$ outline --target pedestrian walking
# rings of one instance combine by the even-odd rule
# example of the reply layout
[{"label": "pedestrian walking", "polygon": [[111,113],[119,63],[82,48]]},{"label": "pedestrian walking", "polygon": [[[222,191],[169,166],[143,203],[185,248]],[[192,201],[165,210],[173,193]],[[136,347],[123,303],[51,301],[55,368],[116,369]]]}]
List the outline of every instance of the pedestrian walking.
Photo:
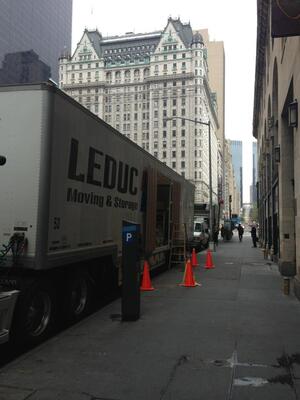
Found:
[{"label": "pedestrian walking", "polygon": [[218,246],[218,240],[219,232],[219,228],[215,228],[214,232],[213,233],[213,240],[216,246]]},{"label": "pedestrian walking", "polygon": [[253,247],[257,247],[257,238],[256,227],[254,224],[251,229],[251,234],[253,245]]},{"label": "pedestrian walking", "polygon": [[223,223],[221,226],[221,231],[220,229],[221,235],[221,236],[224,240],[225,233],[225,229]]},{"label": "pedestrian walking", "polygon": [[244,229],[242,225],[240,223],[237,228],[238,232],[239,240],[241,242],[243,237],[244,231]]}]

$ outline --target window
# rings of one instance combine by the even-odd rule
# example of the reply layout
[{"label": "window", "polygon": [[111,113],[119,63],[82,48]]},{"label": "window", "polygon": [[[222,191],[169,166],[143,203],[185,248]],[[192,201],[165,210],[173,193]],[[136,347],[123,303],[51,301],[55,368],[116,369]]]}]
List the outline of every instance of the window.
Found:
[{"label": "window", "polygon": [[166,138],[167,136],[167,132],[165,131],[163,131],[163,138]]},{"label": "window", "polygon": [[172,133],[172,137],[176,137],[176,130],[173,130]]},{"label": "window", "polygon": [[182,150],[181,153],[181,157],[184,158],[185,156],[185,150]]},{"label": "window", "polygon": [[166,151],[163,151],[162,156],[164,158],[166,158]]},{"label": "window", "polygon": [[185,109],[181,109],[181,115],[184,116],[185,116]]},{"label": "window", "polygon": [[178,57],[177,56],[176,54],[173,54],[173,58],[174,60]]},{"label": "window", "polygon": [[172,162],[172,168],[175,169],[176,169],[176,162]]},{"label": "window", "polygon": [[186,58],[186,54],[184,53],[182,53],[182,58]]},{"label": "window", "polygon": [[175,158],[176,158],[176,151],[172,151],[172,157]]},{"label": "window", "polygon": [[176,99],[173,99],[173,106],[176,106],[177,104],[177,103]]},{"label": "window", "polygon": [[172,143],[172,147],[176,147],[176,140],[173,140]]},{"label": "window", "polygon": [[181,140],[181,147],[185,147],[185,140]]},{"label": "window", "polygon": [[181,168],[185,168],[185,161],[181,161]]},{"label": "window", "polygon": [[173,109],[172,112],[172,116],[176,116],[176,109]]},{"label": "window", "polygon": [[184,128],[181,132],[181,136],[184,137],[185,137],[185,132]]}]

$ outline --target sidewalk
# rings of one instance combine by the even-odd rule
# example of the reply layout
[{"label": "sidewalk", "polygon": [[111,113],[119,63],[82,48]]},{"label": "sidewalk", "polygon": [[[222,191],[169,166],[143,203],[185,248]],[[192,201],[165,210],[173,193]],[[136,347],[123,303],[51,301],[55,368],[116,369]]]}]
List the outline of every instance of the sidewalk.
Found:
[{"label": "sidewalk", "polygon": [[201,267],[196,267],[196,280],[203,285],[195,288],[185,288],[177,285],[182,281],[183,273],[180,269],[173,269],[153,279],[154,292],[142,293],[141,318],[137,322],[123,323],[114,317],[121,312],[121,301],[118,300],[8,365],[0,370],[0,400],[178,400],[291,400],[300,399],[300,303],[292,294],[285,296],[282,291],[282,278],[279,274],[277,266],[263,259],[261,249],[251,247],[251,236],[245,236],[243,242],[239,244],[236,233],[231,242],[221,242],[213,256],[216,269],[204,271],[205,252],[198,255]]}]

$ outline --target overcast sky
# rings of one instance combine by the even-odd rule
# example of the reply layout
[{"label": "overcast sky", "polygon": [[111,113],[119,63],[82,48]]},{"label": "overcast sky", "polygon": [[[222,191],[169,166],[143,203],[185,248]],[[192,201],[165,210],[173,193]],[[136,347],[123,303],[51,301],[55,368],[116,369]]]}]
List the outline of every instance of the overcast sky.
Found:
[{"label": "overcast sky", "polygon": [[180,17],[182,22],[190,22],[192,30],[208,28],[211,40],[224,40],[226,64],[226,73],[225,134],[226,138],[243,141],[244,198],[244,202],[249,201],[249,188],[252,178],[252,126],[255,64],[256,29],[256,0],[250,0],[179,0],[166,0],[143,2],[135,0],[118,1],[82,0],[73,0],[73,52],[85,28],[92,29],[97,28],[103,36],[112,35],[120,35],[130,31],[137,33],[149,32],[159,30],[163,30],[166,25],[169,16],[175,18]]}]

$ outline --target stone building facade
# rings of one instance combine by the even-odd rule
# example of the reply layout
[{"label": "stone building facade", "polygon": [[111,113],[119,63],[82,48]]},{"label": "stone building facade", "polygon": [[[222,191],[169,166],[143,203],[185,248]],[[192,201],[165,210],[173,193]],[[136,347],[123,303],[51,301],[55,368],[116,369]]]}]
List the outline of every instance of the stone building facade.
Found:
[{"label": "stone building facade", "polygon": [[211,151],[213,202],[217,204],[219,184],[223,172],[222,161],[223,153],[222,144],[216,135],[219,128],[216,100],[211,91],[208,79],[207,50],[199,33],[192,30],[190,24],[184,24],[178,19],[169,18],[165,29],[161,31],[141,34],[128,33],[123,36],[104,37],[97,31],[85,31],[72,57],[63,56],[60,60],[60,87],[91,111],[173,169],[193,182],[196,187],[196,203],[209,203],[209,161],[208,120],[211,128]]},{"label": "stone building facade", "polygon": [[259,230],[261,244],[264,248],[267,256],[278,262],[281,273],[286,276],[295,276],[295,284],[296,292],[300,298],[300,177],[297,173],[300,169],[300,124],[292,124],[288,117],[292,106],[298,111],[298,101],[300,97],[300,36],[271,38],[271,2],[267,0],[258,0],[258,18],[257,41],[256,73],[253,124],[253,135],[258,141],[257,145],[258,157],[258,200],[260,229]]},{"label": "stone building facade", "polygon": [[235,174],[232,159],[232,155],[231,140],[225,140],[225,152],[224,156],[225,160],[225,184],[224,207],[224,217],[229,219],[230,213],[240,214],[240,192],[236,182]]}]

